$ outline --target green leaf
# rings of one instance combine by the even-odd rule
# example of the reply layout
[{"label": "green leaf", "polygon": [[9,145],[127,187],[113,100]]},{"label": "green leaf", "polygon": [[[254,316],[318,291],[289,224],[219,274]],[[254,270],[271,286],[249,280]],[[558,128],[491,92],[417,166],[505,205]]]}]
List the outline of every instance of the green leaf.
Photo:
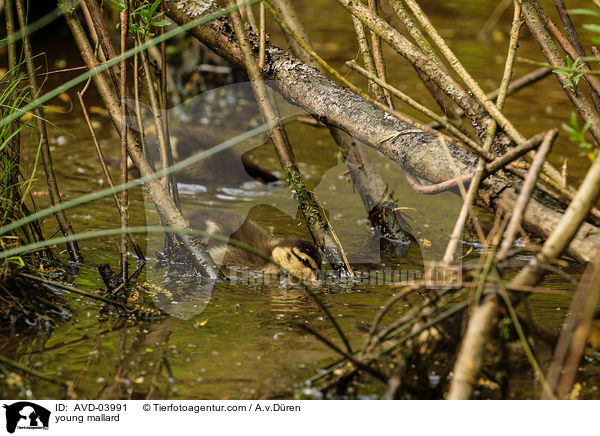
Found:
[{"label": "green leaf", "polygon": [[579,9],[574,9],[568,10],[569,15],[570,14],[577,15],[586,15],[590,16],[599,17],[600,19],[600,12],[591,9],[577,8]]},{"label": "green leaf", "polygon": [[588,120],[585,124],[581,130],[581,134],[584,135],[587,131],[591,125],[592,124],[592,120]]},{"label": "green leaf", "polygon": [[572,64],[571,60],[567,55],[565,58],[565,61],[567,69],[568,69],[572,68]]},{"label": "green leaf", "polygon": [[155,0],[150,9],[150,13],[152,16],[157,9],[160,4],[161,0]]},{"label": "green leaf", "polygon": [[573,133],[578,132],[575,130],[570,126],[565,123],[562,123],[562,127],[565,131],[569,133]]},{"label": "green leaf", "polygon": [[584,28],[587,30],[600,33],[600,24],[584,24],[583,27]]},{"label": "green leaf", "polygon": [[157,21],[152,23],[153,26],[157,27],[161,27],[166,26],[172,23],[167,19],[162,19],[164,20]]},{"label": "green leaf", "polygon": [[145,22],[148,22],[152,17],[148,10],[144,10],[146,9],[140,11],[140,15]]},{"label": "green leaf", "polygon": [[145,9],[145,6],[143,5],[133,10],[130,14],[131,15],[138,15],[140,12],[141,11]]},{"label": "green leaf", "polygon": [[120,12],[124,10],[125,10],[126,7],[125,7],[124,3],[114,0],[112,0],[113,4],[112,8]]},{"label": "green leaf", "polygon": [[578,131],[579,130],[579,126],[577,117],[575,113],[576,112],[571,112],[570,120],[571,126],[575,127]]}]

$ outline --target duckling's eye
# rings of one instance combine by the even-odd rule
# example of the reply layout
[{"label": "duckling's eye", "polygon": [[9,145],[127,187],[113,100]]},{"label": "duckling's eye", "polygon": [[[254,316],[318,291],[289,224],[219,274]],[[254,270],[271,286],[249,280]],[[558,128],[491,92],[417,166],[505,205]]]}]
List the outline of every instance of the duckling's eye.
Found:
[{"label": "duckling's eye", "polygon": [[312,269],[310,262],[306,259],[302,257],[301,257],[295,253],[293,253],[296,258],[305,266],[308,268]]},{"label": "duckling's eye", "polygon": [[312,269],[311,265],[309,261],[305,259],[301,259],[301,261],[303,264],[305,266],[310,269]]}]

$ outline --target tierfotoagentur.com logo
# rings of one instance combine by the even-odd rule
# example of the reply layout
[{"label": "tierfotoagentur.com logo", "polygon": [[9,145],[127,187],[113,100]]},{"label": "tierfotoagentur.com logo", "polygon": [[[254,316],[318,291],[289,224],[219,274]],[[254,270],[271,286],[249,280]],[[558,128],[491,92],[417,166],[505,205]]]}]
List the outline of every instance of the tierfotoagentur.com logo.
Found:
[{"label": "tierfotoagentur.com logo", "polygon": [[10,434],[14,433],[16,429],[25,430],[48,429],[51,412],[43,407],[31,402],[22,401],[8,405],[4,404],[6,419],[6,429]]}]

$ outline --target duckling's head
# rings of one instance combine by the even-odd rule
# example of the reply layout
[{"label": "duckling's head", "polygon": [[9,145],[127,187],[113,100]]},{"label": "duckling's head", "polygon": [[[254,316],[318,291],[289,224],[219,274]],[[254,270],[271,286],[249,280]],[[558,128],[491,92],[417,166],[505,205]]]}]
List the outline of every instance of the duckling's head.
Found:
[{"label": "duckling's head", "polygon": [[300,239],[286,239],[274,246],[271,255],[275,261],[281,265],[284,269],[301,278],[309,280],[317,280],[321,266],[321,257],[317,248],[314,244],[308,241]]}]

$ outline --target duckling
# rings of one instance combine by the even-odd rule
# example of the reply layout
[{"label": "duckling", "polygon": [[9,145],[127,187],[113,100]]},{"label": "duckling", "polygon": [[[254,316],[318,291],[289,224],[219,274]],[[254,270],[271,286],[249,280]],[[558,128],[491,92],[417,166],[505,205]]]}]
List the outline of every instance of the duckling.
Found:
[{"label": "duckling", "polygon": [[[214,210],[201,210],[191,215],[188,220],[191,228],[205,231],[209,233],[221,235],[250,246],[272,258],[286,270],[299,277],[308,280],[316,280],[321,267],[321,257],[318,249],[313,243],[303,239],[291,238],[281,240],[273,239],[255,222],[249,218],[226,212]],[[267,274],[275,274],[279,272],[278,267],[259,257],[241,248],[210,238],[208,242],[208,251],[215,262],[223,267],[234,268],[246,268]]]}]

